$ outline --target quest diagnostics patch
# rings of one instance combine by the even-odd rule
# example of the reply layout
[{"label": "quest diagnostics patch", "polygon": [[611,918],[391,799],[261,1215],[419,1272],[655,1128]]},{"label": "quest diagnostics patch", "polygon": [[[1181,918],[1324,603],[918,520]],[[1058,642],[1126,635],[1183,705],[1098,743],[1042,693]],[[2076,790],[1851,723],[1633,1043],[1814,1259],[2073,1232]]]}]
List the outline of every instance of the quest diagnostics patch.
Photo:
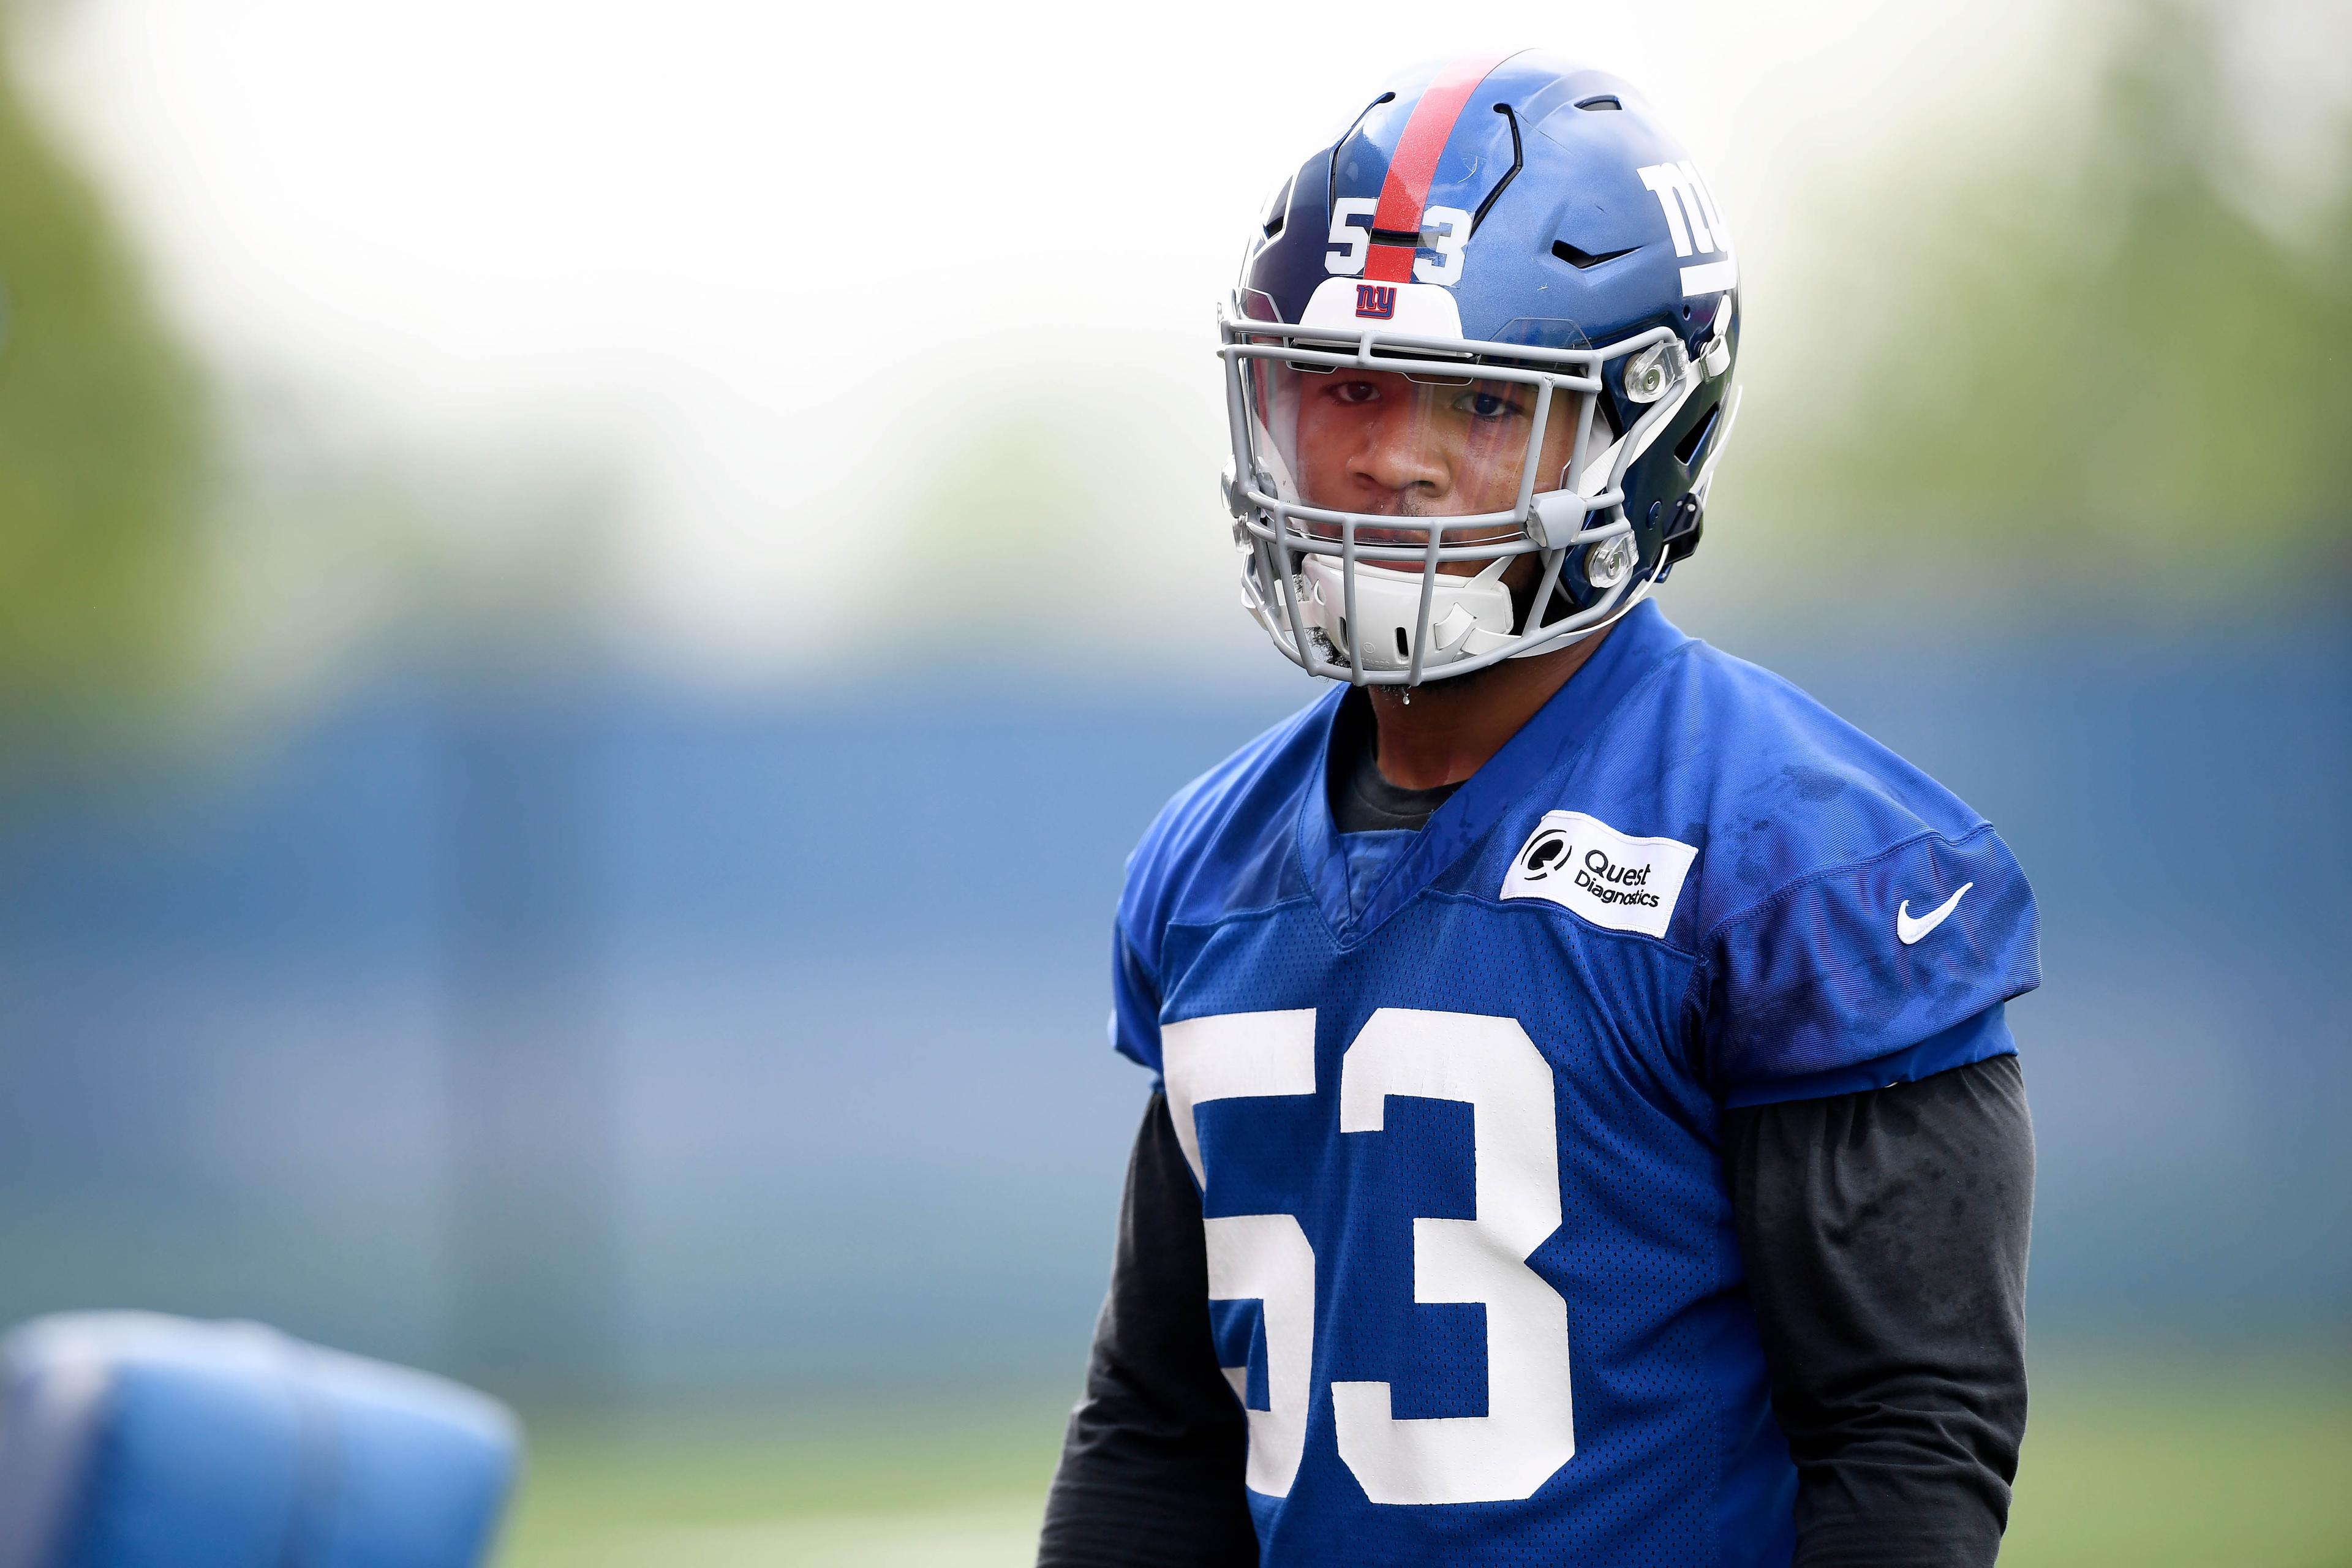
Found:
[{"label": "quest diagnostics patch", "polygon": [[1534,898],[1552,900],[1600,926],[1662,938],[1697,851],[1694,846],[1666,837],[1631,837],[1580,812],[1555,811],[1546,815],[1515,857],[1498,894],[1502,900]]}]

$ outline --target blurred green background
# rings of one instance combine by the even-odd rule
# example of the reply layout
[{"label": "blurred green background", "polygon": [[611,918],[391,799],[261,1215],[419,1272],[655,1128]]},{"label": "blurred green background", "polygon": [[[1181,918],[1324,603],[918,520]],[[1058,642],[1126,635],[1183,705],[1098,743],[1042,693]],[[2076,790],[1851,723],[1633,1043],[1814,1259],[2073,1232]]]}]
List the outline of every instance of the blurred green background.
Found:
[{"label": "blurred green background", "polygon": [[[877,1427],[869,1410],[823,1413],[749,1431],[720,1417],[639,1428],[550,1426],[538,1436],[536,1468],[504,1561],[512,1565],[677,1563],[681,1568],[751,1568],[751,1564],[925,1564],[1016,1568],[1033,1560],[1036,1513],[1056,1453],[1063,1408],[1041,1404],[1033,1408],[908,1412]],[[2031,1443],[2001,1561],[2022,1565],[2339,1564],[2352,1558],[2352,1505],[2341,1481],[2352,1455],[2352,1421],[2343,1362],[2296,1357],[2231,1362],[2077,1347],[2036,1357]]]},{"label": "blurred green background", "polygon": [[[1373,9],[1339,46],[1310,11],[1251,7],[1252,58],[1301,60],[1286,93],[1254,92],[1209,14],[1142,51],[1122,24],[1039,7],[1016,47],[958,12],[899,17],[929,43],[886,124],[860,117],[861,72],[784,68],[877,47],[872,17],[756,21],[718,5],[357,9],[61,0],[0,18],[0,1316],[112,1304],[237,1314],[473,1378],[524,1404],[536,1442],[508,1565],[1022,1563],[1107,1263],[1120,1156],[1144,1088],[1098,1051],[1100,935],[1126,844],[1183,779],[1306,697],[1234,612],[1211,483],[1223,459],[1205,321],[1256,199],[1389,64],[1473,42],[1406,8]],[[1686,123],[1738,230],[1750,313],[1738,448],[1668,610],[1712,639],[1780,665],[2000,821],[2043,890],[2052,984],[2016,1011],[2044,1152],[2034,1271],[2035,1403],[2007,1562],[2352,1564],[2352,1008],[2340,985],[2352,874],[2352,16],[2332,4],[1875,7],[1820,3],[1637,16],[1504,8],[1477,26],[1619,65]],[[892,903],[874,868],[906,841],[948,843],[965,874],[921,910]],[[1045,171],[1010,206],[987,168]],[[1005,235],[958,266],[937,235]]]}]

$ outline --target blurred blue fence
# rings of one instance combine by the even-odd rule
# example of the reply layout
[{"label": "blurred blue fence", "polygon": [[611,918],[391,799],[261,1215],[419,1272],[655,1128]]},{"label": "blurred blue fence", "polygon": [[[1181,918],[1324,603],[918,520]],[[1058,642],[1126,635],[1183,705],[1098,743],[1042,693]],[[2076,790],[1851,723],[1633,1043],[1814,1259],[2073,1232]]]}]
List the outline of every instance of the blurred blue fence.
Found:
[{"label": "blurred blue fence", "polygon": [[[581,680],[557,689],[383,685],[258,753],[91,796],[17,798],[0,817],[0,1321],[58,1307],[125,1304],[265,1316],[299,1332],[533,1391],[652,1396],[755,1384],[982,1384],[1043,1374],[1071,1378],[1103,1278],[1122,1157],[1146,1085],[1103,1047],[1107,925],[1125,850],[1168,792],[1309,692],[1288,684],[1250,697],[1066,689],[1002,673],[821,695],[732,700]],[[2082,629],[1751,649],[1949,783],[2004,828],[2043,897],[2047,987],[2014,1010],[2043,1152],[2034,1285],[2042,1327],[2104,1333],[2331,1331],[2352,1319],[2352,622],[2309,618],[2189,638]]]}]

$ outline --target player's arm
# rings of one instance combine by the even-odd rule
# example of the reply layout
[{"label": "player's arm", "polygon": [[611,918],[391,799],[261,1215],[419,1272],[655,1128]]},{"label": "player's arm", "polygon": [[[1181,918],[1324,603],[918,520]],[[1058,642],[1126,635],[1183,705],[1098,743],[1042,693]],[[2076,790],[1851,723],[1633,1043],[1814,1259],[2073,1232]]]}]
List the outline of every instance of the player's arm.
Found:
[{"label": "player's arm", "polygon": [[1796,1568],[1990,1568],[2000,1549],[2026,1415],[2023,1299],[2035,1152],[2018,1059],[2004,1054],[1907,1083],[1727,1111],[1724,1152],[1756,1312],[1773,1385],[1773,1404],[1799,1470]]},{"label": "player's arm", "polygon": [[1244,1496],[1247,1427],[1241,1405],[1217,1363],[1209,1325],[1206,1252],[1199,1192],[1186,1164],[1162,1094],[1154,1091],[1138,1136],[1127,1177],[1111,1286],[1097,1322],[1084,1398],[1073,1414],[1046,1508],[1038,1562],[1041,1568],[1244,1568],[1258,1562],[1257,1543]]}]

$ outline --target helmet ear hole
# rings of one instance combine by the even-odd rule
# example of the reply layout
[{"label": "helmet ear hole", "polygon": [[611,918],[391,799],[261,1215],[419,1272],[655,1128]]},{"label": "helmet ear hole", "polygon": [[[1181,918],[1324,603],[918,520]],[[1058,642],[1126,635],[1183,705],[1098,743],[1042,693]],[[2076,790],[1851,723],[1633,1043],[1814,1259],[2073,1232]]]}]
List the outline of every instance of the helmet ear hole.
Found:
[{"label": "helmet ear hole", "polygon": [[1394,627],[1394,635],[1397,656],[1401,658],[1410,658],[1408,635],[1402,626]]}]

